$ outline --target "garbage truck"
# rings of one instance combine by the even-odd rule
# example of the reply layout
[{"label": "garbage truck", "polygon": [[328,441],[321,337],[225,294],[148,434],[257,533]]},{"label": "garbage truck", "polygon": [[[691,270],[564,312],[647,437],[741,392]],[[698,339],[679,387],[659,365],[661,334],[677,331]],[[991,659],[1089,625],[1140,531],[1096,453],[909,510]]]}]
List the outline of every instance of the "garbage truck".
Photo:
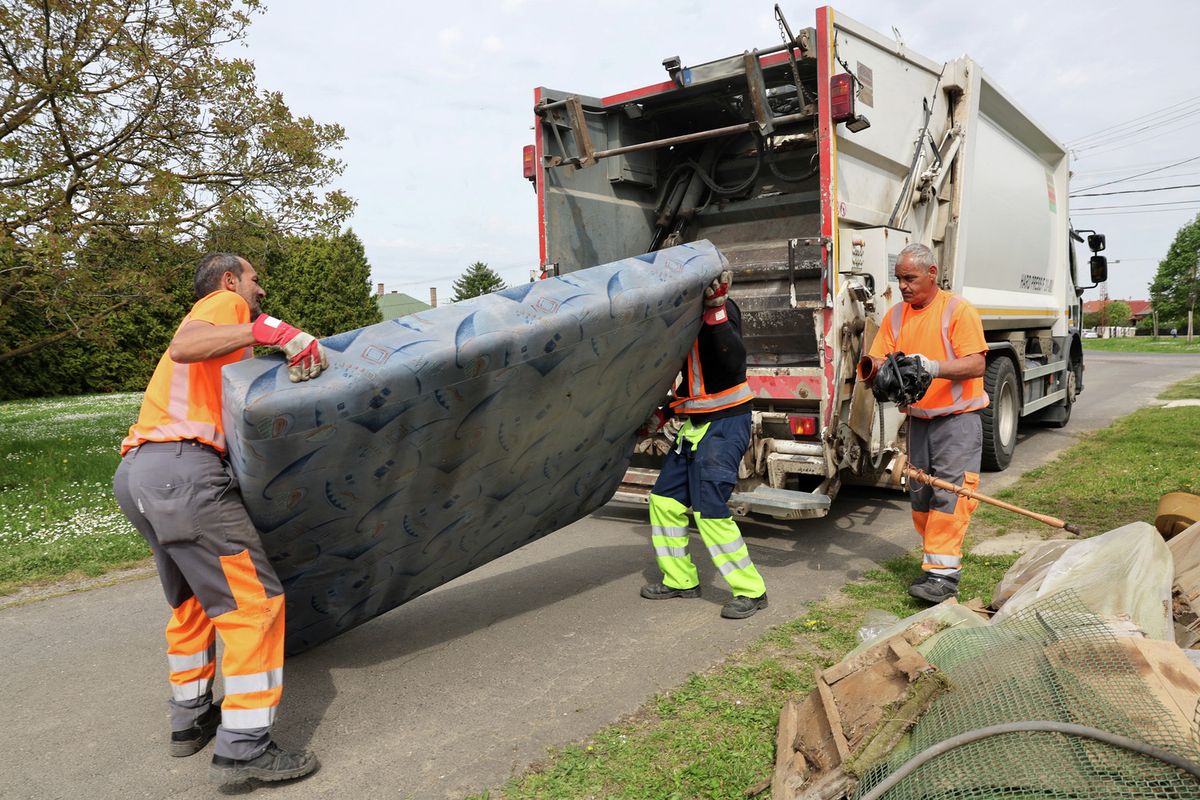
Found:
[{"label": "garbage truck", "polygon": [[[1080,334],[1084,283],[1074,247],[1088,233],[1090,283],[1106,279],[1103,234],[1072,229],[1068,211],[1068,155],[1064,146],[1035,121],[968,56],[938,63],[828,7],[817,8],[814,27],[793,29],[776,5],[780,43],[692,66],[676,55],[663,60],[665,80],[601,97],[540,87],[534,90],[534,143],[524,151],[524,174],[536,191],[541,276],[561,274],[682,243],[708,239],[725,255],[734,274],[731,295],[742,310],[749,385],[754,393],[753,434],[730,505],[736,513],[757,513],[787,520],[823,516],[842,483],[901,485],[905,455],[905,418],[893,404],[878,403],[855,369],[892,305],[902,302],[894,275],[896,256],[908,243],[926,243],[936,254],[941,286],[967,298],[980,312],[988,344],[985,388],[992,402],[983,414],[983,469],[1003,470],[1011,460],[1023,421],[1065,426],[1085,376]],[[647,440],[616,496],[644,500],[655,478],[654,455],[666,445]]]}]

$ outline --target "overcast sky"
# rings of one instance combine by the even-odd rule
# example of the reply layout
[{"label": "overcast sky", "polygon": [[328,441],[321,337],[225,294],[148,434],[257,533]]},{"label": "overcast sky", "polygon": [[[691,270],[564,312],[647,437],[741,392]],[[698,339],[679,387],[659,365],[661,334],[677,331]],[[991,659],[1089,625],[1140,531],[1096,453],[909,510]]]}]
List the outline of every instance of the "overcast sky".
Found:
[{"label": "overcast sky", "polygon": [[[510,284],[527,281],[539,257],[534,192],[521,175],[521,149],[532,142],[532,90],[541,85],[600,97],[666,79],[660,61],[674,54],[690,65],[780,43],[771,1],[749,0],[657,3],[610,0],[603,3],[533,0],[415,4],[362,0],[269,0],[266,12],[255,17],[242,56],[255,61],[260,87],[281,91],[294,113],[344,125],[349,138],[341,154],[347,168],[338,185],[359,201],[351,225],[363,240],[375,281],[427,301],[431,285],[447,300],[451,283],[472,261],[484,260]],[[909,48],[940,62],[968,53],[1037,121],[1063,143],[1078,146],[1072,192],[1200,155],[1200,3],[1193,0],[1125,2],[902,2],[890,0],[848,0],[835,9],[889,36],[893,25]],[[1075,227],[1099,229],[1108,235],[1109,297],[1140,299],[1177,230],[1200,212],[1200,188],[1072,199]],[[1142,189],[1200,182],[1199,160],[1095,191]],[[782,6],[793,29],[815,26],[815,6],[786,1]],[[1093,133],[1145,116],[1112,136]]]}]

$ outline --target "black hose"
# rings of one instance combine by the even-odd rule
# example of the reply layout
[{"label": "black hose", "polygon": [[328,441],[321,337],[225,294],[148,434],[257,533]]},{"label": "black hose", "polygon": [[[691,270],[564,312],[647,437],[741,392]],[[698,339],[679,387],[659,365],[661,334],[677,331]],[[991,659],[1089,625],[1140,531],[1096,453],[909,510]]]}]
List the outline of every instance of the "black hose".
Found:
[{"label": "black hose", "polygon": [[1168,751],[1121,735],[1090,727],[1054,721],[1024,721],[994,725],[966,732],[950,738],[928,748],[912,758],[858,800],[878,800],[918,768],[937,757],[955,748],[996,735],[1017,732],[1053,732],[1088,738],[1155,758],[1188,774],[1200,781],[1200,765]]},{"label": "black hose", "polygon": [[814,176],[819,172],[820,166],[819,162],[814,166],[813,161],[819,158],[819,153],[814,153],[809,162],[810,166],[810,171],[804,175],[800,176],[793,176],[788,174],[780,169],[777,164],[774,157],[768,160],[768,165],[774,175],[783,181],[797,183],[808,179]]},{"label": "black hose", "polygon": [[[735,195],[751,187],[757,178],[762,164],[764,147],[762,137],[756,132],[757,141],[755,164],[748,178],[741,183],[734,186],[723,186],[719,184],[702,169],[700,165],[692,161],[686,162],[694,168],[704,184],[715,194],[724,195]],[[720,160],[719,152],[713,167],[714,173]],[[733,141],[735,137],[730,137],[725,146]]]}]

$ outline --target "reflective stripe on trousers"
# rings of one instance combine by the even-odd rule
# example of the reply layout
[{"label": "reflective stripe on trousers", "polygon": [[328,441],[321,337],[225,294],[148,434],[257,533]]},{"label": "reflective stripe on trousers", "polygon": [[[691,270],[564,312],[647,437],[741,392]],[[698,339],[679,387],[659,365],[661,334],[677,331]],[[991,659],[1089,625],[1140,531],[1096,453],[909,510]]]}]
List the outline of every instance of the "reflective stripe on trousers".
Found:
[{"label": "reflective stripe on trousers", "polygon": [[[982,422],[978,413],[967,413],[925,420],[909,418],[909,457],[911,465],[932,475],[974,491],[978,489],[982,444]],[[914,526],[923,539],[923,570],[937,574],[958,575],[962,565],[962,547],[972,514],[979,502],[911,480],[909,488]]]},{"label": "reflective stripe on trousers", "polygon": [[[651,493],[649,500],[652,529],[652,542],[655,548],[657,562],[664,576],[663,583],[671,588],[686,589],[699,585],[699,574],[688,552],[688,509],[675,499]],[[766,592],[765,583],[753,563],[745,542],[735,521],[731,518],[708,519],[696,513],[696,524],[702,540],[707,548],[715,566],[736,596],[758,597]]]},{"label": "reflective stripe on trousers", "polygon": [[146,443],[127,453],[114,476],[114,491],[122,510],[150,545],[172,614],[166,632],[171,690],[171,730],[186,730],[210,707],[214,672],[213,650],[218,632],[225,644],[221,664],[226,690],[214,753],[241,760],[257,757],[270,741],[269,729],[281,696],[285,618],[283,590],[245,509],[236,480],[215,450],[186,442]]}]

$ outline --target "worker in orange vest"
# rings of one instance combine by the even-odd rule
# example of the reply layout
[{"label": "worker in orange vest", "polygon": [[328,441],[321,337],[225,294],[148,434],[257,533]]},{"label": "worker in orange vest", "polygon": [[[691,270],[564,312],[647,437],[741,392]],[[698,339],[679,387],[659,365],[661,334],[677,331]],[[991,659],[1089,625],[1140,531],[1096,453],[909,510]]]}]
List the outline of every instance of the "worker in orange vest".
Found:
[{"label": "worker in orange vest", "polygon": [[646,433],[656,433],[673,413],[687,418],[675,439],[675,446],[667,455],[649,499],[652,539],[658,565],[663,573],[663,581],[642,587],[641,596],[650,600],[700,597],[699,574],[688,553],[688,509],[694,513],[697,529],[718,571],[729,585],[734,597],[722,607],[722,618],[743,619],[768,606],[765,583],[751,559],[748,548],[727,505],[738,477],[738,466],[750,441],[752,394],[746,382],[746,350],[742,339],[740,311],[728,296],[733,274],[725,270],[705,291],[703,324],[684,367],[684,381],[675,391],[675,400],[665,409],[660,409],[647,424]]},{"label": "worker in orange vest", "polygon": [[[289,377],[295,382],[317,377],[329,364],[320,345],[312,336],[261,312],[260,303],[265,296],[253,267],[244,259],[229,253],[213,253],[202,258],[194,278],[195,304],[182,322],[152,375],[138,417],[121,446],[122,460],[114,477],[114,491],[122,511],[149,543],[172,614],[166,629],[169,670],[171,731],[169,754],[184,757],[198,752],[216,735],[209,780],[222,786],[235,786],[251,779],[275,781],[301,777],[317,769],[318,760],[311,752],[282,750],[271,739],[270,730],[281,695],[285,623],[283,589],[242,502],[238,482],[225,458],[226,442],[222,424],[221,371],[224,366],[252,356],[253,345],[279,347],[287,357]],[[223,641],[224,704],[213,704],[215,636],[219,631]]]},{"label": "worker in orange vest", "polygon": [[[870,381],[886,356],[898,352],[915,357],[932,378],[926,393],[914,404],[900,409],[908,415],[908,461],[913,467],[971,490],[978,490],[982,450],[982,423],[979,412],[990,403],[983,384],[987,347],[978,311],[964,299],[938,287],[938,267],[931,249],[921,244],[911,244],[900,250],[894,272],[904,301],[891,307],[869,351],[871,366],[864,378]],[[970,517],[978,501],[914,481],[908,482],[914,524],[923,541],[922,575],[909,588],[910,595],[933,604],[957,596],[962,564],[962,547]]]}]

